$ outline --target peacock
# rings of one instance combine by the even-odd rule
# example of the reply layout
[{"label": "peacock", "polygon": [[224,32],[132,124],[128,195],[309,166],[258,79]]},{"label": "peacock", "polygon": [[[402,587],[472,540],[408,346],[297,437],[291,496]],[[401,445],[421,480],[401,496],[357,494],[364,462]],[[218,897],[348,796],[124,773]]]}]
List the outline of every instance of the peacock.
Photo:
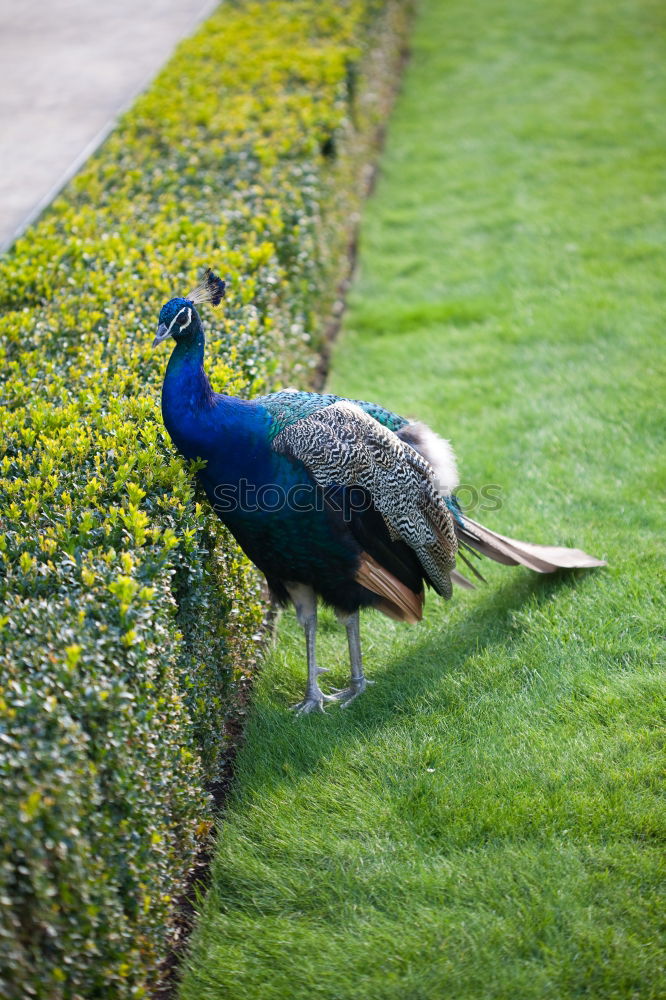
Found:
[{"label": "peacock", "polygon": [[[307,682],[304,698],[292,707],[299,714],[322,711],[329,701],[348,707],[365,689],[359,622],[360,608],[374,608],[396,620],[416,624],[422,617],[426,584],[447,600],[454,585],[474,586],[456,567],[457,557],[480,576],[469,555],[480,554],[506,565],[521,564],[543,574],[562,568],[602,566],[606,563],[577,549],[531,544],[499,535],[465,515],[456,498],[457,468],[452,446],[423,423],[400,416],[375,403],[289,389],[247,400],[214,392],[204,369],[205,334],[197,306],[206,302],[216,307],[225,295],[225,283],[209,267],[198,285],[187,297],[174,297],[162,307],[153,347],[171,337],[175,341],[162,387],[162,418],[175,447],[185,458],[204,460],[196,473],[210,503],[251,561],[261,570],[276,601],[283,606],[292,601],[306,640]],[[317,599],[331,606],[347,633],[351,672],[348,687],[323,693],[318,679],[325,670],[316,660]]]}]

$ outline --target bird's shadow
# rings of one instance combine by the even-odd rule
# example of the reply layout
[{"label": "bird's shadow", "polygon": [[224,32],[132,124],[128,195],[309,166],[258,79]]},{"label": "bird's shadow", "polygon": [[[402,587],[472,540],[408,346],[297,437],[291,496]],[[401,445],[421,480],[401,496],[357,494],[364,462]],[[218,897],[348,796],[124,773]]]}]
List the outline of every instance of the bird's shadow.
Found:
[{"label": "bird's shadow", "polygon": [[[267,697],[260,698],[252,709],[246,741],[240,752],[238,763],[243,779],[239,793],[250,786],[254,795],[264,786],[271,786],[311,775],[326,766],[333,755],[348,746],[365,742],[397,717],[404,721],[422,711],[424,705],[434,699],[438,712],[447,707],[440,691],[442,679],[457,672],[462,673],[469,658],[498,647],[504,647],[509,660],[514,645],[523,639],[522,629],[516,629],[511,618],[529,602],[536,611],[559,590],[575,587],[582,574],[563,572],[545,576],[522,573],[503,586],[485,590],[465,615],[446,626],[423,629],[422,640],[386,663],[380,674],[375,671],[376,683],[344,710],[332,705],[323,716],[319,713],[297,718],[287,710],[293,692],[288,683],[281,685]],[[368,658],[369,674],[373,675],[372,652]],[[256,753],[263,745],[267,748],[265,755]]]}]

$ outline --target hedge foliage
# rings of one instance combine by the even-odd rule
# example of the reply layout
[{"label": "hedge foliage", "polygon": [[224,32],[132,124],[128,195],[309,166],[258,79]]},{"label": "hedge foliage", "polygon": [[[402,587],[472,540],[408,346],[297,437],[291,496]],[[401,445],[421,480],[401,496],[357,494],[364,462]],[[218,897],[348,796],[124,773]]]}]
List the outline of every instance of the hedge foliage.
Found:
[{"label": "hedge foliage", "polygon": [[0,264],[0,512],[0,995],[68,1000],[146,996],[166,949],[172,907],[212,818],[206,783],[218,774],[224,749],[219,736],[235,685],[254,662],[263,610],[258,578],[194,492],[190,470],[175,456],[161,423],[158,400],[167,354],[150,348],[159,308],[171,295],[187,293],[204,263],[232,277],[223,316],[206,315],[211,381],[233,393],[253,394],[288,381],[306,385],[335,292],[362,186],[359,179],[389,100],[405,29],[409,0],[268,0],[226,4],[184,44],[94,158]]}]

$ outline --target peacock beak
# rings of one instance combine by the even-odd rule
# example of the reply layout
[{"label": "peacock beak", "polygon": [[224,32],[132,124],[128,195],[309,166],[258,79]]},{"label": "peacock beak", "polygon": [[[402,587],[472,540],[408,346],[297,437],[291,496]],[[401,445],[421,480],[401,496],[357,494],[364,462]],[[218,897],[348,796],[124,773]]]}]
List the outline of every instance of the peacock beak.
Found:
[{"label": "peacock beak", "polygon": [[168,337],[169,333],[169,328],[162,322],[158,327],[156,335],[153,341],[152,346],[154,348]]}]

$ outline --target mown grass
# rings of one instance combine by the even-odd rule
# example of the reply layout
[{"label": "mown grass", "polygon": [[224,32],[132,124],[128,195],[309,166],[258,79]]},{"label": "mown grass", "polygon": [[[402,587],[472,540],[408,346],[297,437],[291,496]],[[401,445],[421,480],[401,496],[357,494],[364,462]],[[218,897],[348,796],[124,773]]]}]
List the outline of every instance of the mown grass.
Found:
[{"label": "mown grass", "polygon": [[[663,561],[658,492],[663,480],[662,345],[664,270],[664,83],[663,6],[656,2],[557,2],[422,0],[405,87],[391,124],[380,184],[364,220],[360,267],[343,336],[335,353],[331,389],[422,417],[455,442],[465,483],[501,486],[502,509],[474,514],[500,531],[537,541],[577,544],[609,561],[607,570],[542,578],[523,570],[485,565],[488,587],[429,603],[424,625],[413,629],[367,615],[363,647],[374,686],[349,709],[294,721],[286,707],[299,698],[304,678],[303,639],[291,615],[285,615],[256,691],[236,782],[182,989],[182,998],[486,998],[656,998],[664,992],[663,723]],[[331,617],[323,616],[320,650],[332,684],[347,672],[345,641]]]}]

